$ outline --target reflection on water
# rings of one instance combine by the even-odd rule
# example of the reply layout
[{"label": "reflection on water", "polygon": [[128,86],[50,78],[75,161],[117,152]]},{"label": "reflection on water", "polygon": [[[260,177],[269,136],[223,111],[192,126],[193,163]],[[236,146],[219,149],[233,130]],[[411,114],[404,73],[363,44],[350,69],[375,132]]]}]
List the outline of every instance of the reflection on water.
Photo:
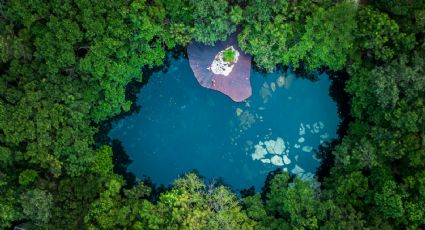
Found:
[{"label": "reflection on water", "polygon": [[326,75],[319,76],[320,80],[313,82],[295,77],[293,73],[275,73],[264,75],[251,70],[251,81],[253,94],[246,102],[237,103],[221,93],[201,87],[195,79],[186,59],[171,60],[171,65],[167,73],[159,72],[152,75],[148,84],[143,87],[139,95],[138,102],[141,107],[140,112],[117,122],[109,136],[120,139],[133,162],[128,168],[139,177],[143,175],[151,176],[154,182],[167,184],[173,181],[178,175],[195,168],[203,175],[210,179],[221,177],[236,189],[240,189],[254,185],[257,189],[261,187],[268,172],[278,167],[291,172],[305,179],[311,179],[319,162],[313,150],[330,138],[335,137],[338,121],[336,105],[328,95],[330,83]]}]

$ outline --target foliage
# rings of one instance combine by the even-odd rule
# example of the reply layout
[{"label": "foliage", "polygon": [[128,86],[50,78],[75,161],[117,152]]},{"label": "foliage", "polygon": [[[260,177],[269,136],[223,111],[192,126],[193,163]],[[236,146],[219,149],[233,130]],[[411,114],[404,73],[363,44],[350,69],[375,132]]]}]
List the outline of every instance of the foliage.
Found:
[{"label": "foliage", "polygon": [[356,33],[358,48],[367,56],[372,56],[375,60],[387,61],[393,58],[395,54],[402,50],[402,46],[407,42],[414,43],[414,41],[404,33],[400,32],[398,24],[386,14],[378,11],[370,7],[366,7],[359,10],[358,15],[358,30],[357,28]]},{"label": "foliage", "polygon": [[40,225],[45,224],[49,221],[50,215],[50,211],[52,203],[52,195],[42,190],[37,189],[33,189],[26,192],[21,195],[20,200],[22,206],[24,218],[32,219],[36,225]]},{"label": "foliage", "polygon": [[236,30],[236,27],[232,20],[237,22],[238,21],[237,17],[240,12],[236,10],[231,11],[236,15],[232,16],[228,13],[230,10],[227,0],[205,0],[201,1],[193,0],[189,0],[189,5],[193,6],[192,16],[194,21],[193,28],[192,36],[195,41],[201,42],[205,44],[211,45],[218,41],[225,41],[228,35]]},{"label": "foliage", "polygon": [[353,37],[352,32],[355,27],[356,23],[354,19],[355,15],[355,9],[353,5],[349,3],[340,3],[330,7],[325,0],[321,6],[309,1],[300,1],[296,3],[285,1],[278,1],[258,0],[251,3],[246,10],[246,25],[239,37],[239,42],[242,49],[246,52],[254,55],[254,60],[258,66],[268,71],[272,71],[277,64],[290,65],[298,69],[302,64],[306,70],[311,71],[323,66],[336,70],[343,68],[352,49]]},{"label": "foliage", "polygon": [[20,173],[19,178],[19,184],[24,185],[28,185],[33,182],[34,182],[38,175],[38,173],[34,170],[27,169]]},{"label": "foliage", "polygon": [[233,63],[235,60],[236,56],[236,52],[234,50],[230,49],[226,49],[223,53],[223,59],[226,63],[227,62]]},{"label": "foliage", "polygon": [[282,55],[287,51],[288,47],[287,43],[289,43],[293,35],[291,24],[285,23],[286,16],[288,13],[288,2],[284,0],[280,1],[275,1],[260,0],[256,1],[251,1],[245,10],[245,25],[243,31],[238,36],[239,45],[242,49],[244,51],[254,56],[254,60],[258,66],[270,72],[277,64],[281,62]]},{"label": "foliage", "polygon": [[291,64],[297,69],[303,62],[305,69],[310,71],[325,66],[332,70],[339,70],[344,67],[351,52],[354,37],[352,33],[356,25],[354,18],[355,14],[355,7],[350,3],[341,3],[326,9],[321,7],[316,10],[311,17],[307,17],[305,28],[305,32],[301,37],[299,42],[289,49],[287,54],[283,58],[283,63],[287,65]]},{"label": "foliage", "polygon": [[[340,229],[424,229],[425,223],[425,1],[369,1],[370,5],[353,5],[351,1],[269,0],[229,1],[159,0],[103,1],[99,0],[47,1],[13,0],[0,3],[0,228],[11,228],[20,223],[25,223],[28,229],[181,229]],[[278,64],[313,71],[319,68],[347,71],[349,78],[344,89],[352,96],[346,103],[351,107],[352,121],[345,136],[333,142],[327,163],[331,164],[320,190],[313,189],[309,183],[292,177],[286,173],[274,175],[264,189],[265,193],[239,198],[227,187],[207,184],[192,172],[176,180],[173,186],[159,194],[145,183],[127,184],[117,172],[124,174],[123,166],[117,163],[109,143],[95,142],[94,135],[98,134],[103,122],[131,109],[131,103],[126,96],[126,87],[131,82],[142,82],[142,70],[161,66],[168,49],[187,46],[192,40],[212,45],[236,31],[237,26],[241,28],[238,37],[240,48],[252,55],[257,66],[271,72]]]},{"label": "foliage", "polygon": [[96,151],[95,155],[95,159],[92,167],[91,170],[93,173],[97,173],[104,176],[108,175],[112,170],[113,169],[112,158],[112,148],[109,146],[103,145]]}]

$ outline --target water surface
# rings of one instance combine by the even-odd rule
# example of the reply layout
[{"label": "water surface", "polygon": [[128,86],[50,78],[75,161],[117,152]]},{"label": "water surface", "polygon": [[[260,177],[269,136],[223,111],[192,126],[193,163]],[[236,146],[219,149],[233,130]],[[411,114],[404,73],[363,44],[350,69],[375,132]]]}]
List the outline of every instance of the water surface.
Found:
[{"label": "water surface", "polygon": [[[154,73],[138,95],[137,103],[142,107],[140,111],[115,123],[109,137],[121,140],[127,153],[133,161],[127,169],[140,178],[144,175],[150,176],[155,183],[169,184],[180,175],[188,170],[195,169],[208,179],[222,178],[236,190],[254,185],[257,189],[261,187],[268,172],[278,167],[291,171],[297,166],[308,172],[314,173],[319,163],[311,149],[318,147],[321,142],[336,136],[336,131],[339,120],[335,103],[329,96],[330,81],[326,75],[318,76],[320,80],[314,81],[295,77],[294,73],[275,73],[264,75],[251,69],[252,96],[245,102],[237,103],[221,93],[201,87],[194,77],[187,59],[171,59],[171,64],[166,73],[160,72]],[[271,154],[265,155],[263,160],[253,160],[253,155],[257,146],[269,140],[278,140],[278,138],[284,139],[285,151],[291,163],[286,165],[277,166],[267,162],[275,155]],[[283,83],[281,75],[285,76],[285,84],[280,88],[278,83]],[[300,130],[304,127],[305,134]]]}]

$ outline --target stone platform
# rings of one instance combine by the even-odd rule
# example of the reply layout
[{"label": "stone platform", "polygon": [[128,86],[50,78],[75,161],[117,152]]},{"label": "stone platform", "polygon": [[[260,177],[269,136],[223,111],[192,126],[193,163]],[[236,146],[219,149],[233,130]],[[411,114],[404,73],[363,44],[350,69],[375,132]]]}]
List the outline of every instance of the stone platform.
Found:
[{"label": "stone platform", "polygon": [[[209,46],[198,43],[195,42],[188,46],[187,51],[191,68],[197,80],[201,86],[218,91],[228,96],[233,100],[237,102],[243,101],[251,96],[252,92],[250,81],[251,60],[251,56],[242,52],[237,42],[237,33],[233,33],[225,42],[218,42],[213,46]],[[232,71],[227,76],[220,74],[215,74],[212,72],[210,67],[217,53],[231,46],[233,46],[240,54],[237,61],[234,65]]]}]

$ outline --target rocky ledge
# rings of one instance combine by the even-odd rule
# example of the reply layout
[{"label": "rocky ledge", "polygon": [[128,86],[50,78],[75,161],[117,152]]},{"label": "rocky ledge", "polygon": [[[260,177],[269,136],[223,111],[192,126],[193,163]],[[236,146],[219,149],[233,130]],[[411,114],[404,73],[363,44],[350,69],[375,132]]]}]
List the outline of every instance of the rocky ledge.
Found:
[{"label": "rocky ledge", "polygon": [[[219,74],[226,76],[227,76],[232,72],[233,68],[237,62],[239,57],[239,52],[232,46],[231,46],[217,53],[210,67],[209,67],[213,73],[218,75]],[[228,62],[224,60],[224,52],[228,50],[232,50],[235,54],[235,60],[232,62]]]}]

